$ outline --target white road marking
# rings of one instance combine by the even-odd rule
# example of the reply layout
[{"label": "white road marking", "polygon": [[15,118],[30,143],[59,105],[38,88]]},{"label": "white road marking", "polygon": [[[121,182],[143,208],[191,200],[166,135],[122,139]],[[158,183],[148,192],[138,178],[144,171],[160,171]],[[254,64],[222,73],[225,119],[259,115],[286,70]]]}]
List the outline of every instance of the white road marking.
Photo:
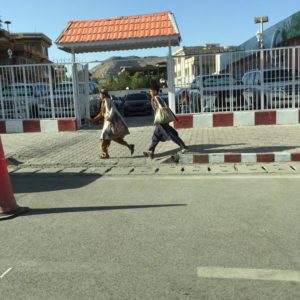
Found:
[{"label": "white road marking", "polygon": [[4,272],[0,277],[0,279],[4,278],[5,275],[13,269],[11,268],[10,268]]},{"label": "white road marking", "polygon": [[239,279],[260,280],[279,281],[283,281],[300,282],[300,271],[287,270],[265,269],[254,269],[232,268],[210,267],[197,267],[197,273],[198,277],[205,278],[233,279]]}]

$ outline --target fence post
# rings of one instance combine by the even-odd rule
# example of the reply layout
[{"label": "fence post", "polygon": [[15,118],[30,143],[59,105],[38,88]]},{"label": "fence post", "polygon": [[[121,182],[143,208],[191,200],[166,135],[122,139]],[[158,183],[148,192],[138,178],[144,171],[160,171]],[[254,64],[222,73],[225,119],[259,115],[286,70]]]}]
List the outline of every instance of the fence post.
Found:
[{"label": "fence post", "polygon": [[261,81],[260,83],[261,91],[260,89],[261,110],[265,109],[266,108],[264,102],[264,84],[264,51],[262,48],[260,51],[260,77]]},{"label": "fence post", "polygon": [[200,77],[199,84],[200,101],[201,104],[200,111],[202,113],[204,113],[204,102],[203,85],[203,57],[201,54],[199,57],[199,79]]},{"label": "fence post", "polygon": [[78,99],[78,76],[77,65],[78,64],[74,63],[72,65],[72,79],[73,85],[72,83],[73,93],[73,97],[75,113],[76,123],[77,121],[77,127],[80,128],[81,126],[81,119],[79,107]]},{"label": "fence post", "polygon": [[168,82],[168,92],[169,106],[172,111],[176,112],[175,94],[174,81],[174,64],[172,55],[171,50],[171,45],[169,45],[169,52],[167,68]]},{"label": "fence post", "polygon": [[[85,115],[86,120],[90,120],[90,108],[89,91],[89,76],[88,67],[88,63],[84,65],[84,72],[85,90],[85,98],[86,96],[85,107],[86,108],[85,110],[86,114]],[[88,122],[89,126],[91,126],[90,123],[91,122]],[[86,121],[85,120],[85,125],[86,123]]]},{"label": "fence post", "polygon": [[48,74],[50,89],[50,95],[51,111],[52,119],[56,118],[55,117],[55,113],[54,98],[53,87],[52,72],[52,68],[51,70],[52,66],[50,65],[48,65]]},{"label": "fence post", "polygon": [[15,115],[15,118],[19,117],[18,116],[17,101],[16,102],[17,96],[15,85],[15,78],[13,66],[11,66],[10,69],[11,82],[13,89],[13,99]]},{"label": "fence post", "polygon": [[26,83],[27,83],[26,79],[26,75],[25,68],[26,67],[22,66],[23,82],[24,82],[25,98],[25,102],[26,116],[29,120],[30,117],[29,112],[28,95],[27,88]]},{"label": "fence post", "polygon": [[2,82],[0,79],[0,98],[1,112],[2,118],[4,121],[5,117],[4,104],[4,102],[2,90]]},{"label": "fence post", "polygon": [[294,110],[295,106],[295,97],[296,97],[295,93],[295,89],[296,73],[295,75],[296,71],[296,62],[295,55],[296,49],[294,48],[292,48],[292,107]]}]

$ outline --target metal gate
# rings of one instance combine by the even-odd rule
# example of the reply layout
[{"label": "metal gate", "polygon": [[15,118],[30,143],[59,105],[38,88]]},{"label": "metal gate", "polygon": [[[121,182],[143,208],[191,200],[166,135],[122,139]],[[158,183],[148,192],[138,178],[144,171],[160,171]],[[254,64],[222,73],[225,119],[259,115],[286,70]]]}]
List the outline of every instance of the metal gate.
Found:
[{"label": "metal gate", "polygon": [[87,119],[90,118],[90,114],[89,91],[89,79],[88,64],[81,64],[77,63],[73,65],[73,89],[75,108],[75,113],[77,121],[77,126],[80,127],[85,124]]},{"label": "metal gate", "polygon": [[201,113],[243,111],[263,110],[270,109],[300,109],[300,46],[296,47],[288,47],[242,51],[227,52],[207,54],[187,55],[173,56],[174,68],[175,103],[176,113]]},{"label": "metal gate", "polygon": [[88,64],[32,64],[30,65],[18,65],[0,66],[0,120],[21,120],[44,119],[65,119],[76,118],[78,127],[80,127],[89,116]]}]

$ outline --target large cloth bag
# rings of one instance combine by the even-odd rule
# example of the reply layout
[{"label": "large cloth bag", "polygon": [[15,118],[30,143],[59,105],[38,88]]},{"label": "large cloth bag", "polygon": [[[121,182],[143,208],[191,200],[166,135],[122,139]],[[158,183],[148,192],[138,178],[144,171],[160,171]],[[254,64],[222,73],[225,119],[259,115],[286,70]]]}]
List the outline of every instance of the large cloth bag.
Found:
[{"label": "large cloth bag", "polygon": [[[161,100],[157,97],[155,99],[157,104],[157,108],[155,112],[154,124],[156,125],[159,124],[166,124],[171,122],[175,120],[175,116],[171,109]],[[162,101],[163,105],[161,103]]]},{"label": "large cloth bag", "polygon": [[111,140],[118,138],[123,138],[124,136],[129,134],[129,131],[127,126],[124,120],[114,105],[111,100],[107,101],[106,102],[106,112],[107,112],[104,123],[100,139]]}]

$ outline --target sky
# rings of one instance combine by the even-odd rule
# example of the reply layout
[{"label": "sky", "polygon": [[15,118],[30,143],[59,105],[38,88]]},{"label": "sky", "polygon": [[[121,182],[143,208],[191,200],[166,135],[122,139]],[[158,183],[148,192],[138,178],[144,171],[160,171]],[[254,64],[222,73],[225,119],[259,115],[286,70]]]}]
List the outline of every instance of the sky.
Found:
[{"label": "sky", "polygon": [[[254,23],[254,16],[269,16],[269,22],[264,24],[264,28],[266,29],[300,10],[300,0],[213,0],[126,0],[42,0],[0,0],[0,19],[11,21],[10,32],[41,32],[48,36],[53,43],[49,50],[49,58],[54,61],[71,60],[71,55],[57,48],[55,41],[70,20],[90,20],[161,12],[170,11],[174,13],[182,38],[181,46],[198,46],[210,43],[218,43],[222,46],[239,45],[255,35],[259,28],[259,24]],[[78,60],[87,62],[96,60],[100,61],[113,56],[127,56],[131,55],[144,56],[167,56],[168,48],[155,48],[150,49],[81,54],[77,56]]]}]

